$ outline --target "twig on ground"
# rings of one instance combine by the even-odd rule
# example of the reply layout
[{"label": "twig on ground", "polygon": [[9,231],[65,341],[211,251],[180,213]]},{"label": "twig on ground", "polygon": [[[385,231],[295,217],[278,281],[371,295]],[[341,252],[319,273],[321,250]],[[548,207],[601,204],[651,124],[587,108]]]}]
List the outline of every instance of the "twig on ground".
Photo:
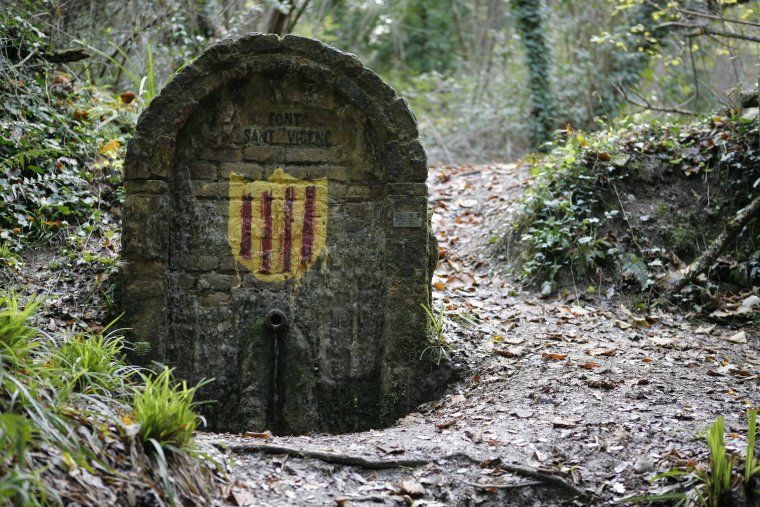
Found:
[{"label": "twig on ground", "polygon": [[479,489],[518,489],[526,487],[530,487],[544,484],[540,481],[528,481],[530,482],[516,483],[508,483],[504,484],[490,483],[481,483],[467,482],[468,485],[475,487]]},{"label": "twig on ground", "polygon": [[[515,474],[533,478],[571,492],[575,495],[580,496],[585,496],[585,493],[551,471],[538,469],[514,464],[500,462],[496,465],[500,469]],[[445,457],[444,459],[451,459],[458,458],[467,460],[476,464],[484,462],[463,452],[456,452]]]},{"label": "twig on ground", "polygon": [[335,498],[338,505],[342,505],[341,501],[342,502],[362,502],[383,503],[387,502],[389,498],[387,496],[375,495],[365,495],[361,496],[351,496]]},{"label": "twig on ground", "polygon": [[[462,452],[457,452],[438,458],[375,459],[342,453],[305,449],[275,444],[257,443],[253,442],[236,444],[228,446],[221,442],[214,442],[215,447],[237,454],[261,453],[268,454],[282,454],[294,457],[315,459],[329,463],[350,466],[354,466],[374,470],[400,468],[415,468],[439,461],[447,461],[457,459],[469,461],[478,465],[485,461],[474,457]],[[499,469],[515,474],[532,478],[542,483],[562,489],[575,496],[585,497],[586,493],[553,472],[514,464],[504,463],[499,460],[495,460]]]}]

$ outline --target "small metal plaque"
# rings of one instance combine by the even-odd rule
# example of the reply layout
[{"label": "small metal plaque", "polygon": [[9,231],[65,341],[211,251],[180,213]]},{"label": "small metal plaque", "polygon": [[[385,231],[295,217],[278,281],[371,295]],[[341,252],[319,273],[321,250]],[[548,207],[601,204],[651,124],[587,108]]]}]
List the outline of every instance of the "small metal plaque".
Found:
[{"label": "small metal plaque", "polygon": [[418,212],[394,212],[393,219],[393,227],[398,228],[419,228],[423,226],[423,220],[422,213]]}]

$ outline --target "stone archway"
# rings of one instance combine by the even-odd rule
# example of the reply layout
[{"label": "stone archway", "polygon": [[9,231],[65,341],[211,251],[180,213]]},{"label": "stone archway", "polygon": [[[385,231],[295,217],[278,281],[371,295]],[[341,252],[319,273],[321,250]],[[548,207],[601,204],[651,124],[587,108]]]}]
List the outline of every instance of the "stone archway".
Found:
[{"label": "stone archway", "polygon": [[[202,395],[217,402],[204,410],[212,428],[224,430],[260,430],[266,427],[282,433],[359,430],[384,424],[432,394],[431,363],[424,353],[428,345],[429,324],[421,304],[430,305],[430,279],[438,253],[427,215],[426,157],[417,137],[416,121],[406,102],[353,56],[303,37],[254,34],[216,44],[174,78],[141,116],[125,162],[124,256],[126,263],[122,299],[132,336],[145,361],[156,360],[177,368],[177,375],[192,382],[205,378],[215,378]],[[281,329],[266,320],[272,314],[283,320]]]}]

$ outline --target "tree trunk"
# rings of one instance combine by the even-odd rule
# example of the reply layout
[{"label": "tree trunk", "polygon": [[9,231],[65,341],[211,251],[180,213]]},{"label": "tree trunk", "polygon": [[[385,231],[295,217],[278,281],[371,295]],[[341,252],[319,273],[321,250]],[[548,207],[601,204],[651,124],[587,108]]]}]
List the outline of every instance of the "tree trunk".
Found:
[{"label": "tree trunk", "polygon": [[521,39],[525,52],[526,65],[528,72],[528,83],[531,99],[531,138],[534,148],[538,148],[545,142],[551,139],[555,126],[554,112],[555,104],[554,95],[551,84],[551,51],[545,36],[544,22],[542,10],[543,2],[532,0],[512,0],[512,7],[515,15],[516,27]]},{"label": "tree trunk", "polygon": [[308,5],[310,0],[289,0],[285,5],[285,9],[283,10],[276,8],[271,13],[267,29],[267,33],[273,33],[279,35],[284,35],[292,32]]}]

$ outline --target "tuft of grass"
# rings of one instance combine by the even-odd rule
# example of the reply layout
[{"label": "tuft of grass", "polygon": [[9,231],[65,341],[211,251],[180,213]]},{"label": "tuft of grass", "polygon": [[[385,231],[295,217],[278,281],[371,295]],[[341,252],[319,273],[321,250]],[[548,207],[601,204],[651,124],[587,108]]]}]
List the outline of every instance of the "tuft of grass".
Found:
[{"label": "tuft of grass", "polygon": [[434,362],[438,365],[444,360],[448,358],[448,353],[451,349],[450,344],[446,341],[444,331],[445,322],[444,317],[444,308],[442,304],[435,312],[425,305],[421,305],[426,314],[431,326],[431,344],[422,351],[421,358],[425,353],[430,352]]},{"label": "tuft of grass", "polygon": [[23,263],[19,255],[12,249],[11,245],[7,242],[2,242],[0,245],[0,265],[4,265],[10,268],[16,268],[20,267]]},{"label": "tuft of grass", "polygon": [[745,495],[750,498],[755,498],[760,500],[760,462],[755,456],[755,448],[757,433],[757,409],[748,410],[748,443],[745,460],[744,480]]},{"label": "tuft of grass", "polygon": [[698,473],[705,485],[705,499],[707,507],[721,507],[731,505],[731,495],[733,468],[736,460],[734,456],[728,456],[724,443],[724,419],[722,415],[708,430],[706,437],[710,453],[710,473],[699,469]]},{"label": "tuft of grass", "polygon": [[[15,297],[0,293],[0,505],[65,505],[72,502],[90,505],[107,498],[106,503],[113,504],[126,482],[144,492],[151,491],[160,504],[206,504],[220,478],[220,465],[187,446],[199,419],[193,412],[195,388],[172,382],[169,370],[150,378],[144,377],[146,388],[138,389],[136,369],[125,365],[121,358],[124,346],[121,338],[114,335],[77,336],[64,339],[45,335],[28,323],[38,305],[34,300],[25,306]],[[62,486],[60,479],[73,469],[87,470],[114,488],[104,490],[95,483],[71,481]],[[118,415],[134,412],[133,403],[144,427],[145,441],[132,439],[127,428],[132,422]],[[154,442],[173,452],[171,461],[159,457],[151,446]]]},{"label": "tuft of grass", "polygon": [[36,332],[26,323],[40,304],[33,300],[28,303],[25,308],[21,308],[18,299],[13,296],[0,296],[0,365],[3,369],[12,370],[21,366],[28,362],[31,354],[39,344],[32,340]]},{"label": "tuft of grass", "polygon": [[125,368],[123,361],[124,342],[121,336],[100,334],[94,336],[80,335],[66,338],[51,356],[51,363],[53,367],[59,369],[72,384],[75,391],[85,393],[101,393],[123,389],[125,377],[122,373],[129,373]]},{"label": "tuft of grass", "polygon": [[185,381],[178,383],[173,380],[172,369],[165,367],[160,373],[151,375],[141,375],[144,383],[144,387],[135,390],[134,399],[134,411],[135,421],[140,424],[139,436],[146,449],[155,449],[155,442],[162,448],[173,449],[181,449],[189,443],[193,432],[202,419],[194,410],[199,403],[194,401],[194,396],[197,390],[204,382],[190,388]]}]

